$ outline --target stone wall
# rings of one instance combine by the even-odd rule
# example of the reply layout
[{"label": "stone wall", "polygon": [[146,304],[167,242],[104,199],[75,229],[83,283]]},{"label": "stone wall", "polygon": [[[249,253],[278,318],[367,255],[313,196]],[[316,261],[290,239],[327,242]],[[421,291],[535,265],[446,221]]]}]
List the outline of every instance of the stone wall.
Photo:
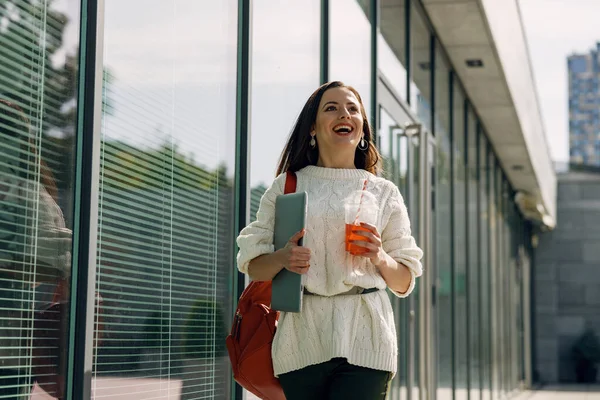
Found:
[{"label": "stone wall", "polygon": [[557,227],[553,232],[540,234],[534,271],[535,335],[533,346],[536,346],[534,365],[534,370],[540,382],[571,382],[575,380],[574,367],[570,359],[570,350],[574,340],[589,326],[600,337],[600,173],[582,172],[572,172],[559,176],[558,193]]}]

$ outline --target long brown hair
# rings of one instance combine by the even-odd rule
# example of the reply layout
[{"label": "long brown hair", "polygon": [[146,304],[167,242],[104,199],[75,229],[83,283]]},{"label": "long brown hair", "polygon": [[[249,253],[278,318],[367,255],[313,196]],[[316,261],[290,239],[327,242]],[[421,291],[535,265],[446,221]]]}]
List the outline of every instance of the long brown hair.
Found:
[{"label": "long brown hair", "polygon": [[333,81],[322,85],[310,96],[303,108],[297,120],[286,145],[281,155],[277,171],[277,175],[289,171],[295,172],[309,165],[316,165],[318,160],[318,144],[314,149],[310,145],[311,138],[310,134],[315,125],[319,106],[324,93],[329,89],[341,87],[352,91],[358,100],[360,105],[360,109],[363,119],[363,127],[364,139],[369,145],[367,150],[356,149],[354,163],[357,169],[363,169],[376,175],[380,170],[380,161],[381,157],[374,143],[373,138],[372,129],[369,123],[362,100],[358,92],[353,87],[346,85],[340,81]]},{"label": "long brown hair", "polygon": [[49,167],[39,155],[36,150],[35,142],[30,134],[30,122],[21,108],[16,104],[0,98],[0,134],[16,137],[20,142],[24,142],[21,146],[20,156],[21,162],[21,169],[28,170],[27,164],[31,163],[31,156],[35,161],[40,163],[40,181],[52,198],[56,201],[58,194],[58,190],[52,173]]}]

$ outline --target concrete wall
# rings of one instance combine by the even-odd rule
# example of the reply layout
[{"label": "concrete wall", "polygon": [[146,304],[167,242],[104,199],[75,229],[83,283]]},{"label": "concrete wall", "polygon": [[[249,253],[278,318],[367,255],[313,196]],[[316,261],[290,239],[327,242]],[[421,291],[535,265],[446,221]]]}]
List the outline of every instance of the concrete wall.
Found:
[{"label": "concrete wall", "polygon": [[600,173],[573,172],[558,176],[557,228],[553,232],[541,234],[537,251],[534,273],[535,295],[535,336],[533,345],[537,347],[534,368],[541,382],[574,382],[574,372],[570,357],[570,348],[573,342],[589,324],[600,337]]}]

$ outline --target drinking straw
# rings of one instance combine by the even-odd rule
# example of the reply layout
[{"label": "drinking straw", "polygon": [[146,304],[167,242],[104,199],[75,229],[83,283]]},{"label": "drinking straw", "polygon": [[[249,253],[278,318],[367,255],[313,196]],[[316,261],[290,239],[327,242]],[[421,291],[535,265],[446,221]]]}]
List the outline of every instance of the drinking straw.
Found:
[{"label": "drinking straw", "polygon": [[358,221],[361,209],[362,202],[367,185],[368,181],[368,179],[365,179],[364,182],[359,201],[357,212],[353,225],[358,225]]}]

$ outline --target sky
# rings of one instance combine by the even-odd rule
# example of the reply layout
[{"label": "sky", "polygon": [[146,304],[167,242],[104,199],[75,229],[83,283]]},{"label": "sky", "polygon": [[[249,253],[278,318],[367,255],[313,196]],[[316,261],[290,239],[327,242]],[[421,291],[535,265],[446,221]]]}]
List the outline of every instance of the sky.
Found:
[{"label": "sky", "polygon": [[597,21],[600,14],[600,0],[519,0],[523,20],[536,82],[539,100],[552,158],[555,161],[568,161],[569,156],[568,127],[568,99],[567,56],[576,53],[588,53],[600,40],[600,26]]},{"label": "sky", "polygon": [[[235,44],[235,0],[229,0],[219,3],[205,3],[199,8],[193,0],[178,0],[177,6],[157,0],[148,0],[152,6],[145,7],[143,12],[133,12],[137,2],[107,2],[105,8],[106,15],[105,64],[116,76],[115,90],[122,94],[137,92],[149,82],[171,86],[176,81],[185,82],[189,90],[175,94],[181,100],[196,97],[193,107],[207,111],[202,100],[207,99],[212,118],[184,121],[187,127],[199,126],[204,133],[201,139],[191,130],[180,138],[183,146],[194,143],[200,163],[211,165],[230,157],[231,137],[219,138],[219,132],[233,125],[217,126],[210,121],[232,120],[234,92]],[[253,168],[250,179],[254,185],[272,179],[280,150],[304,101],[318,84],[319,20],[319,0],[305,0],[301,6],[291,2],[256,1],[253,13],[254,19],[251,127],[251,161]],[[530,52],[542,115],[552,159],[558,161],[568,161],[568,93],[566,57],[575,52],[589,52],[600,39],[600,28],[597,21],[600,10],[600,0],[518,0],[520,5]],[[334,0],[332,17],[343,15],[361,23],[352,31],[357,37],[347,40],[347,30],[341,25],[336,29],[336,17],[332,23],[332,40],[339,52],[331,56],[332,70],[345,59],[345,44],[350,43],[354,46],[369,44],[357,38],[368,36],[369,27],[357,3],[344,0]],[[343,72],[341,79],[351,81],[368,98],[368,69]],[[164,96],[157,93],[149,99],[142,96],[134,99],[122,97],[118,109],[123,112],[137,101],[143,104]],[[146,120],[157,126],[172,123],[172,116],[153,111]],[[77,42],[77,23],[67,25],[65,48],[72,48]],[[57,0],[53,6],[66,11],[78,11],[78,0]],[[218,93],[201,92],[200,87],[207,81],[223,83],[216,86]],[[217,18],[207,18],[199,25],[196,20],[203,15],[221,16]],[[116,135],[125,128],[114,122],[112,129]],[[368,47],[362,46],[357,51],[368,58]],[[289,19],[295,19],[294,29],[286,30]],[[382,57],[382,66],[395,66]],[[153,101],[158,109],[165,106],[162,101]],[[194,33],[179,38],[182,30]],[[275,31],[283,40],[273,41]],[[213,54],[214,60],[205,59],[207,54]],[[170,46],[175,35],[177,46]],[[127,120],[133,116],[122,114]],[[174,76],[173,65],[178,67]],[[159,54],[164,60],[156,60]],[[159,77],[167,77],[163,83]]]}]

